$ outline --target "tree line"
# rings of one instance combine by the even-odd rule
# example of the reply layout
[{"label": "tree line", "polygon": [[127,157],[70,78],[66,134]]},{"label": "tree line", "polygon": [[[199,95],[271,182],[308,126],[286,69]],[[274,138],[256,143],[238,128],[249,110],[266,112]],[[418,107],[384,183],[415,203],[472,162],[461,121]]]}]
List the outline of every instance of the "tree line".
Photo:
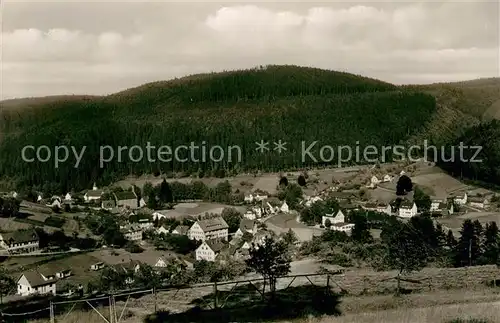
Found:
[{"label": "tree line", "polygon": [[[93,183],[108,184],[128,175],[179,173],[185,175],[217,176],[223,169],[226,175],[257,170],[272,171],[336,164],[335,155],[332,161],[318,157],[321,147],[326,144],[334,147],[346,145],[364,147],[368,145],[383,146],[393,145],[418,132],[435,110],[435,99],[430,95],[398,89],[391,85],[346,74],[285,67],[268,70],[231,73],[196,81],[177,81],[167,86],[151,85],[103,98],[48,103],[47,106],[19,116],[6,117],[4,126],[10,130],[0,144],[0,176],[14,179],[20,186],[57,185],[59,191],[78,190],[90,187]],[[182,145],[206,143],[207,153],[213,145],[221,146],[227,155],[228,147],[237,146],[241,148],[241,160],[223,158],[219,161],[177,161],[163,162],[153,154],[154,162],[145,157],[140,162],[131,162],[126,150],[120,163],[117,158],[101,167],[99,163],[100,147],[110,145],[117,153],[118,146],[139,146],[145,148],[148,142],[157,147],[167,145],[174,149]],[[63,144],[86,148],[84,156],[76,169],[73,161],[64,163],[55,168],[52,162],[26,162],[21,159],[21,149],[27,145],[56,147]],[[315,141],[319,143],[310,149],[313,158],[302,159],[302,141],[308,146]],[[281,140],[287,144],[285,153],[277,154],[273,151],[273,140]],[[255,150],[255,142],[270,141],[270,150],[262,153]],[[181,150],[179,158],[191,158],[189,151]]]}]

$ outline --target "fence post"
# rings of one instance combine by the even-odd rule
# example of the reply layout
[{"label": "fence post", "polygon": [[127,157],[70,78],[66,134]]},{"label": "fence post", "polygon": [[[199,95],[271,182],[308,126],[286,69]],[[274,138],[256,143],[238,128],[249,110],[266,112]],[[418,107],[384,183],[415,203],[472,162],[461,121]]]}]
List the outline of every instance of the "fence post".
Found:
[{"label": "fence post", "polygon": [[157,294],[156,287],[153,287],[153,291],[152,289],[154,296],[153,294],[154,298],[154,313],[157,313]]},{"label": "fence post", "polygon": [[113,295],[109,296],[109,323],[113,323],[114,322],[113,317],[113,296],[111,296]]},{"label": "fence post", "polygon": [[50,313],[50,321],[51,323],[55,323],[55,319],[54,306],[52,301],[50,301],[50,305],[49,309]]},{"label": "fence post", "polygon": [[215,281],[214,284],[214,288],[213,292],[214,296],[214,309],[217,309],[218,307],[218,294],[217,285],[217,281]]}]

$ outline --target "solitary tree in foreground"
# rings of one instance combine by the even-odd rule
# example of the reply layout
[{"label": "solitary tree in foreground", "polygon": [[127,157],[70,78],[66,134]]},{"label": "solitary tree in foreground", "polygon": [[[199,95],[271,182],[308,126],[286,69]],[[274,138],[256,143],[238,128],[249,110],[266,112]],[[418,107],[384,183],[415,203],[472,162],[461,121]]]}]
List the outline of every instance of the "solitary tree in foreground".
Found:
[{"label": "solitary tree in foreground", "polygon": [[253,245],[249,251],[250,257],[247,261],[247,265],[255,271],[263,276],[264,280],[264,286],[263,293],[265,293],[265,284],[268,282],[271,293],[271,298],[275,296],[277,278],[287,275],[291,269],[290,263],[292,259],[288,253],[288,246],[283,240],[277,241],[270,237],[266,237],[261,246]]}]

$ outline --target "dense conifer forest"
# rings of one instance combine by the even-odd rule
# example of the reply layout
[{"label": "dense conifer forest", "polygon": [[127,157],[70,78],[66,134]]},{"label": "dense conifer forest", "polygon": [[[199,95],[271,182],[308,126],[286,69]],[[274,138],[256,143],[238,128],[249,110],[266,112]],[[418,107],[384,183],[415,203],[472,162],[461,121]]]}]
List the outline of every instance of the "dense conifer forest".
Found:
[{"label": "dense conifer forest", "polygon": [[[250,70],[199,75],[163,82],[152,83],[104,97],[79,97],[47,101],[30,109],[6,109],[1,113],[0,136],[0,178],[12,178],[24,186],[53,182],[61,186],[61,190],[87,188],[95,181],[106,184],[130,174],[182,172],[192,174],[201,170],[208,175],[222,168],[230,173],[257,170],[274,171],[312,166],[325,163],[308,159],[303,164],[301,152],[303,140],[308,145],[315,141],[319,143],[310,151],[317,157],[320,147],[346,145],[362,147],[366,145],[384,146],[402,143],[419,132],[436,111],[435,98],[431,95],[368,78],[345,73],[291,66],[269,66]],[[226,156],[221,162],[149,162],[145,155],[142,162],[130,162],[127,150],[122,161],[115,160],[99,167],[99,147],[110,145],[117,152],[118,146],[141,146],[144,150],[148,142],[157,148],[163,145],[175,147],[193,142],[200,146],[204,143],[208,152],[213,145],[222,146]],[[54,147],[60,145],[74,146],[78,151],[87,146],[83,157],[77,169],[71,151],[69,160],[55,168],[53,161],[27,163],[21,159],[21,149],[27,145]],[[241,149],[241,162],[237,162],[237,150],[233,150],[233,160],[228,160],[228,147],[238,145]],[[268,141],[270,151],[265,153],[257,152],[255,142]],[[279,154],[274,150],[273,141],[285,141],[287,150]],[[184,150],[180,157],[190,157]]]}]

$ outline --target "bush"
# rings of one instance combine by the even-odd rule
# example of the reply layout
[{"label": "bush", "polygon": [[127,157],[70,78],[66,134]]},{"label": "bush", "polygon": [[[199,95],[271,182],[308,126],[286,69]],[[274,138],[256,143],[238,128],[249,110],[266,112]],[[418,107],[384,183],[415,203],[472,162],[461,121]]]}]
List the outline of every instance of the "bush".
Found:
[{"label": "bush", "polygon": [[124,249],[129,252],[132,253],[141,253],[145,250],[135,243],[131,242],[128,243],[127,243]]},{"label": "bush", "polygon": [[65,224],[66,220],[62,218],[51,216],[49,216],[44,222],[45,225],[58,228],[63,228],[61,227]]}]

